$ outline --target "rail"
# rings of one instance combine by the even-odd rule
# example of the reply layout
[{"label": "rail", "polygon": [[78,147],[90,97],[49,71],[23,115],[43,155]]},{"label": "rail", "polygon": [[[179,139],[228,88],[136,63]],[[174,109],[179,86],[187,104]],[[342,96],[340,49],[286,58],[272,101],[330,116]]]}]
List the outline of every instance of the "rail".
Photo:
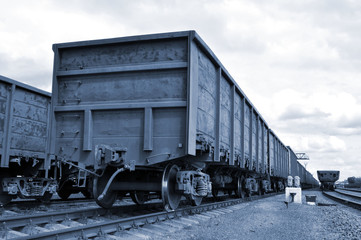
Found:
[{"label": "rail", "polygon": [[338,191],[323,191],[323,194],[328,197],[334,200],[351,207],[361,210],[361,197],[359,193],[358,196],[354,196],[356,195],[352,193],[347,193],[347,191],[342,191],[341,193],[338,189]]},{"label": "rail", "polygon": [[[174,211],[170,212],[164,211],[161,203],[115,207],[108,209],[97,208],[41,214],[36,214],[31,216],[13,217],[0,218],[1,225],[0,236],[9,239],[87,239],[106,234],[120,234],[126,230],[169,220],[176,220],[184,217],[231,206],[244,202],[277,195],[275,192],[261,196],[253,196],[243,199],[233,199],[217,202],[207,203],[194,207],[184,206]],[[148,213],[144,214],[145,210]]]}]

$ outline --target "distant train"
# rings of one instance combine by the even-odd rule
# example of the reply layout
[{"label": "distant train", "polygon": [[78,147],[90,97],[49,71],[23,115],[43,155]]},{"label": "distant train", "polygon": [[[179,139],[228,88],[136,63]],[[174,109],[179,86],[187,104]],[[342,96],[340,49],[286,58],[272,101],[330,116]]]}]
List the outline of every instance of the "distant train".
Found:
[{"label": "distant train", "polygon": [[349,184],[345,185],[345,187],[354,188],[361,188],[361,177],[350,177],[347,179],[348,183]]},{"label": "distant train", "polygon": [[335,183],[339,178],[340,171],[330,170],[321,170],[317,171],[318,178],[321,183],[321,186],[320,186],[322,190],[333,190],[337,187],[335,187]]},{"label": "distant train", "polygon": [[52,46],[55,54],[49,137],[47,141],[48,149],[43,167],[58,184],[57,190],[60,197],[67,199],[71,193],[80,192],[89,197],[93,196],[100,206],[110,208],[116,199],[129,193],[135,203],[141,204],[150,199],[150,195],[158,195],[167,210],[176,209],[183,195],[195,205],[199,205],[204,197],[211,194],[216,197],[220,191],[240,197],[284,190],[288,175],[299,176],[303,187],[319,186],[317,180],[298,163],[294,151],[281,142],[217,58],[195,31],[189,31],[59,44]]}]

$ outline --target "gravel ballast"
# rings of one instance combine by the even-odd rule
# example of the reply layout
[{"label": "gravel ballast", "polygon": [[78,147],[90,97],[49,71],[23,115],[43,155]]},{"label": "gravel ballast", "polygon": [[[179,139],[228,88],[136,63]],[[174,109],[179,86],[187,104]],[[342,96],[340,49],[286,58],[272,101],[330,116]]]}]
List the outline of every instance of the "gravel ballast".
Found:
[{"label": "gravel ballast", "polygon": [[[179,239],[181,240],[192,239],[276,239],[361,239],[361,211],[344,206],[329,199],[323,196],[320,191],[303,191],[302,204],[291,203],[287,206],[284,201],[285,199],[284,194],[250,202],[242,203],[239,209],[232,212],[214,217],[176,232],[157,239]],[[305,195],[316,195],[318,203],[328,204],[329,203],[336,204],[336,206],[317,206],[307,205],[305,201]]]}]

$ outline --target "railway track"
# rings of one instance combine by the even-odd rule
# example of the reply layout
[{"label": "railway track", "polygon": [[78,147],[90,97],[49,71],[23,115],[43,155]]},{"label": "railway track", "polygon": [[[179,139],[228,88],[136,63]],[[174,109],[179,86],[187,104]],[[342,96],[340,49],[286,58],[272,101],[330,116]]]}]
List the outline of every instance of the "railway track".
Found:
[{"label": "railway track", "polygon": [[[48,213],[52,211],[59,211],[75,209],[81,209],[99,207],[93,199],[81,198],[72,198],[67,200],[57,199],[56,198],[46,203],[31,199],[28,200],[18,199],[15,201],[11,202],[5,206],[0,207],[0,219],[3,217],[9,217],[25,215],[31,215],[43,213]],[[134,205],[134,203],[131,198],[132,197],[127,196],[120,199],[115,202],[114,206],[125,206]],[[154,198],[147,202],[151,203],[162,202],[158,199]]]},{"label": "railway track", "polygon": [[357,191],[354,191],[346,189],[337,189],[334,191],[323,191],[323,194],[328,197],[334,200],[339,202],[357,209],[361,210],[361,192]]},{"label": "railway track", "polygon": [[229,199],[224,201],[214,202],[209,201],[199,206],[193,207],[181,205],[179,209],[171,212],[164,211],[161,203],[144,204],[139,206],[135,205],[114,207],[108,210],[97,207],[85,209],[37,214],[29,216],[4,217],[0,218],[0,239],[90,239],[98,237],[106,237],[112,239],[122,239],[127,237],[134,238],[147,238],[147,236],[160,234],[178,230],[186,226],[190,226],[201,220],[205,220],[218,215],[233,211],[237,204],[247,201],[273,196],[277,193],[272,193],[261,196],[254,196],[243,199]]},{"label": "railway track", "polygon": [[57,205],[68,204],[72,202],[82,203],[86,203],[93,202],[93,199],[79,198],[74,198],[72,199],[67,200],[57,199],[53,199],[48,202],[43,202],[32,199],[28,200],[22,200],[24,199],[18,200],[16,200],[9,203],[5,206],[2,207],[6,208],[28,208],[35,207],[43,205],[49,206],[53,205]]},{"label": "railway track", "polygon": [[361,188],[341,188],[339,189],[350,191],[357,192],[361,192]]}]

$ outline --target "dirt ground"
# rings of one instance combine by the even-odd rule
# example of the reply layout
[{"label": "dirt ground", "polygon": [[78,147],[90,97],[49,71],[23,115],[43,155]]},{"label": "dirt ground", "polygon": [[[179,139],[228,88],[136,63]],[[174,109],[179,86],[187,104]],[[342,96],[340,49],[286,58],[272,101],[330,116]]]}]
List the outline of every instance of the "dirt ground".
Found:
[{"label": "dirt ground", "polygon": [[191,239],[212,239],[216,240],[223,239],[292,239],[298,240],[309,239],[361,239],[361,211],[352,209],[337,203],[337,206],[313,206],[305,204],[305,194],[312,194],[317,196],[317,202],[322,203],[336,203],[322,195],[321,191],[303,191],[302,204],[290,203],[288,209],[284,201],[284,195],[279,195],[272,197],[251,202],[243,203],[238,210],[202,221],[198,224],[187,227],[182,230],[165,236],[160,239],[178,239],[182,240]]}]

